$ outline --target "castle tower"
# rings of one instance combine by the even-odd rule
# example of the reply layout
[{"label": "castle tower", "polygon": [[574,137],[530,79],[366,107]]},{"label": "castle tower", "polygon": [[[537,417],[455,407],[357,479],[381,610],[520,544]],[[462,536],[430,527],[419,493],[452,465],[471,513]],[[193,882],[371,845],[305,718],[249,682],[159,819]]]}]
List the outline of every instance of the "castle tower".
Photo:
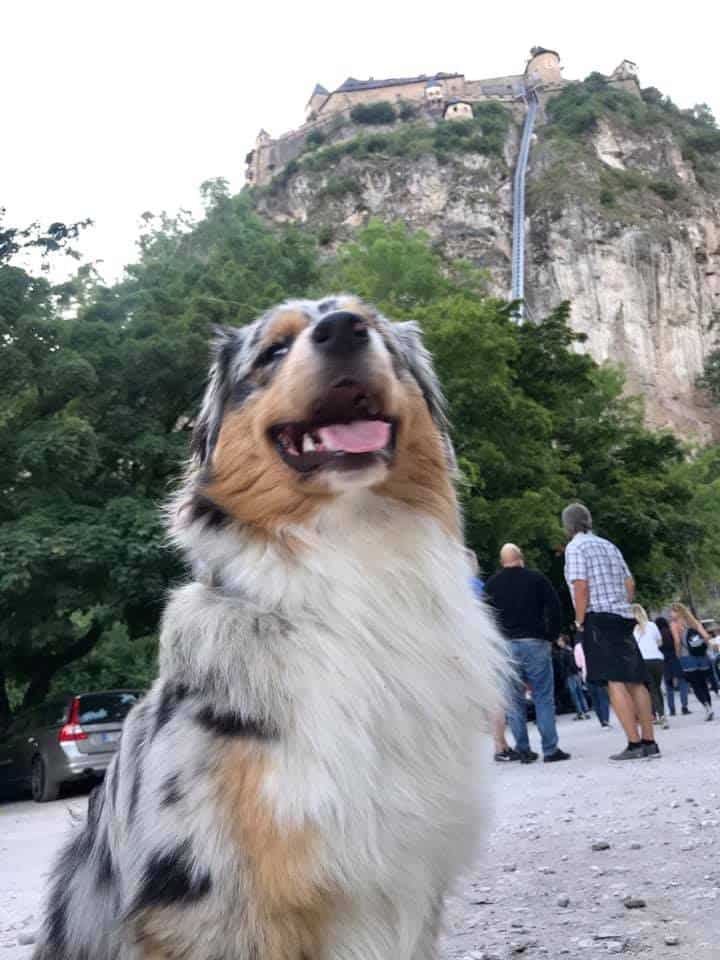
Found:
[{"label": "castle tower", "polygon": [[316,84],[310,98],[307,103],[305,109],[306,120],[310,118],[312,115],[316,115],[329,96],[329,91],[320,84]]},{"label": "castle tower", "polygon": [[448,101],[443,114],[443,119],[448,120],[465,120],[473,118],[473,112],[472,105],[469,101],[455,97]]},{"label": "castle tower", "polygon": [[444,93],[443,86],[437,78],[433,78],[426,83],[425,88],[425,98],[428,105],[441,105],[444,99]]},{"label": "castle tower", "polygon": [[525,76],[528,81],[545,84],[551,84],[562,83],[563,79],[561,74],[560,59],[558,52],[539,46],[531,48],[530,55],[525,71]]}]

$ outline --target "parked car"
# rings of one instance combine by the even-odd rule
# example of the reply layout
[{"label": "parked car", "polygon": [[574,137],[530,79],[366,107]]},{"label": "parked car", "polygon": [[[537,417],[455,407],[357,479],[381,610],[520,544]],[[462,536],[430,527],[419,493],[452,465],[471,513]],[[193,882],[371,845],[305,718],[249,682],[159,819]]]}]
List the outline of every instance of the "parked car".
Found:
[{"label": "parked car", "polygon": [[35,802],[45,802],[56,799],[63,784],[75,781],[101,778],[118,748],[124,719],[143,693],[136,690],[111,690],[70,695],[47,703],[18,717],[0,740],[0,786],[7,788],[30,789]]}]

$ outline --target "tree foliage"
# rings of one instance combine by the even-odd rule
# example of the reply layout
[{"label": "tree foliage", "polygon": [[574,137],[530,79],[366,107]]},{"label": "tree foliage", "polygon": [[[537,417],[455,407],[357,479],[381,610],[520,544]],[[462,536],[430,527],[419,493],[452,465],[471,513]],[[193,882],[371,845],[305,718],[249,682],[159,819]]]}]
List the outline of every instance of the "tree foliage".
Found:
[{"label": "tree foliage", "polygon": [[622,545],[647,603],[674,594],[688,570],[699,580],[719,568],[717,449],[690,461],[674,437],[645,430],[638,404],[624,397],[622,375],[579,352],[581,338],[570,329],[567,304],[536,325],[517,326],[512,305],[485,297],[482,276],[462,263],[444,264],[425,236],[374,221],[333,259],[320,265],[312,240],[293,229],[271,230],[253,214],[248,196],[231,197],[221,180],[203,185],[206,216],[201,220],[147,216],[138,259],[120,284],[102,287],[87,270],[58,288],[5,260],[0,266],[0,482],[0,725],[21,702],[30,705],[63,686],[141,685],[151,672],[158,615],[168,586],[183,574],[180,562],[165,543],[159,510],[181,468],[205,376],[209,330],[214,323],[244,323],[281,298],[346,289],[365,296],[394,318],[420,321],[447,393],[461,472],[460,486],[468,538],[489,573],[502,541],[522,542],[532,562],[561,582],[559,510],[569,498],[580,497],[596,512],[599,528]]}]

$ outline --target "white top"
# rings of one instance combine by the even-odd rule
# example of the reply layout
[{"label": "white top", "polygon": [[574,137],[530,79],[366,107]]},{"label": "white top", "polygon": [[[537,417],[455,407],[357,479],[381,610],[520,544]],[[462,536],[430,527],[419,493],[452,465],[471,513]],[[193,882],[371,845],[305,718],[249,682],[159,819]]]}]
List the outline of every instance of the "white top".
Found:
[{"label": "white top", "polygon": [[664,656],[659,646],[662,642],[662,638],[659,630],[654,622],[649,620],[642,631],[638,625],[634,629],[634,635],[639,647],[644,660],[663,660]]}]

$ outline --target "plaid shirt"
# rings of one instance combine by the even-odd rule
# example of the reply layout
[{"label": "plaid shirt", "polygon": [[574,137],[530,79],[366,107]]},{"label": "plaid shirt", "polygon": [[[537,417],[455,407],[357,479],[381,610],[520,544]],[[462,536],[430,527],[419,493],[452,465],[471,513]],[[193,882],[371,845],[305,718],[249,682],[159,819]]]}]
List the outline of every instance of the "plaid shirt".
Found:
[{"label": "plaid shirt", "polygon": [[565,553],[565,578],[572,595],[574,595],[572,583],[576,580],[587,580],[589,592],[587,612],[609,613],[632,619],[631,605],[628,599],[625,580],[632,575],[620,551],[613,543],[590,533],[577,533],[567,545]]}]

